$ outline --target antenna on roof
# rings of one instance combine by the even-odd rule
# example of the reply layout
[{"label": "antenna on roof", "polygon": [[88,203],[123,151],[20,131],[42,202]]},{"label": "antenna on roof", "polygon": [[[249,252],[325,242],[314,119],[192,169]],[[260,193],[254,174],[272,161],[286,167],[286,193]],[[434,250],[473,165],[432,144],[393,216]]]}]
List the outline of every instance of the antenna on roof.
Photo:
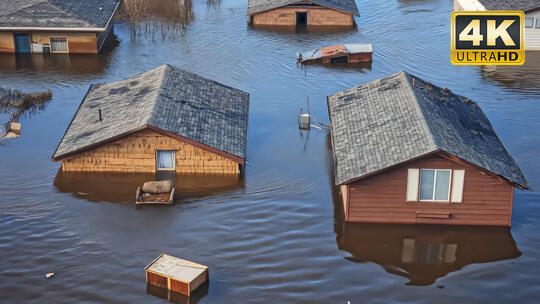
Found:
[{"label": "antenna on roof", "polygon": [[98,109],[99,117],[99,121],[102,121],[102,114],[101,109]]}]

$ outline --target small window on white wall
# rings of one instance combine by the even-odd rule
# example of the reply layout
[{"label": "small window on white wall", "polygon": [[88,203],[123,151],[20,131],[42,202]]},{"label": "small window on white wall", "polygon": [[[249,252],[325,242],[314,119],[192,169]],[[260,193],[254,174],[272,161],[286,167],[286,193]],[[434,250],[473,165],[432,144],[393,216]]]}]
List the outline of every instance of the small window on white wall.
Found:
[{"label": "small window on white wall", "polygon": [[175,170],[175,152],[170,150],[158,150],[156,153],[156,166],[157,170]]},{"label": "small window on white wall", "polygon": [[536,28],[540,28],[540,18],[537,18],[536,21],[536,27],[535,25]]},{"label": "small window on white wall", "polygon": [[421,169],[420,172],[419,201],[449,201],[450,190],[451,176],[451,170],[445,169]]},{"label": "small window on white wall", "polygon": [[530,17],[526,17],[525,20],[525,27],[528,28],[532,28],[534,24],[534,18]]}]

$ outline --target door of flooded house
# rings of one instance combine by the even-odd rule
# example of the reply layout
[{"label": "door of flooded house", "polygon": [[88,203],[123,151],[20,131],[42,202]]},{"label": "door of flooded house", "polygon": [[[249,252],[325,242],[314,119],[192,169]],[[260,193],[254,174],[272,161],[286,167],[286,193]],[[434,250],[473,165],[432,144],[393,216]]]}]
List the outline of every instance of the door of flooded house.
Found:
[{"label": "door of flooded house", "polygon": [[296,12],[296,25],[299,26],[307,26],[308,21],[307,19],[308,17],[308,13],[306,12]]},{"label": "door of flooded house", "polygon": [[29,34],[25,33],[15,33],[14,36],[15,52],[18,53],[30,53],[30,43]]}]

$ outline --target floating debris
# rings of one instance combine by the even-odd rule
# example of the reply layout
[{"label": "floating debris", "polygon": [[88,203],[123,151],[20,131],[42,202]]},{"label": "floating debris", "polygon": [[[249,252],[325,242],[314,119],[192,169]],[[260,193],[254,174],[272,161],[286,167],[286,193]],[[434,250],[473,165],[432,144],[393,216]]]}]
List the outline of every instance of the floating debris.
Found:
[{"label": "floating debris", "polygon": [[18,122],[19,118],[24,114],[32,115],[45,108],[47,102],[51,100],[52,96],[52,91],[26,94],[18,90],[8,89],[0,87],[0,113],[8,113],[9,118],[5,126],[6,135],[2,138],[15,138],[20,136],[20,132],[21,126]]},{"label": "floating debris", "polygon": [[53,275],[54,277],[54,273],[52,271],[51,273],[47,273],[45,276],[47,279],[52,277]]},{"label": "floating debris", "polygon": [[303,53],[297,53],[297,61],[301,63],[320,63],[324,64],[331,63],[368,63],[372,62],[372,56],[373,50],[371,44],[338,44],[340,45],[327,46],[311,51]]},{"label": "floating debris", "polygon": [[307,97],[307,107],[308,111],[307,113],[303,113],[303,109],[301,107],[300,112],[298,119],[298,124],[300,129],[304,129],[308,130],[310,128],[311,118],[309,101],[309,97]]},{"label": "floating debris", "polygon": [[163,253],[161,255],[145,267],[146,275],[146,282],[149,284],[189,296],[196,289],[201,285],[208,281],[209,277],[208,267],[203,265],[192,262]]},{"label": "floating debris", "polygon": [[162,204],[171,205],[174,200],[174,195],[175,189],[173,188],[173,184],[171,180],[167,180],[163,181],[155,181],[145,182],[142,187],[137,187],[136,198],[136,205],[151,204]]}]

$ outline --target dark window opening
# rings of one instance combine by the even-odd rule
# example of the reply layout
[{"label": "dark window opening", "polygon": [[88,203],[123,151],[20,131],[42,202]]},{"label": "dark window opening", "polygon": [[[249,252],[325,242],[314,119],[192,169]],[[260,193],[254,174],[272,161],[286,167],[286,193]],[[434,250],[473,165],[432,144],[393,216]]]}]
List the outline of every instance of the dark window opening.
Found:
[{"label": "dark window opening", "polygon": [[296,12],[296,25],[299,26],[306,26],[307,24],[307,12]]},{"label": "dark window opening", "polygon": [[348,62],[348,56],[339,56],[341,57],[337,57],[331,58],[331,63],[343,63]]}]

